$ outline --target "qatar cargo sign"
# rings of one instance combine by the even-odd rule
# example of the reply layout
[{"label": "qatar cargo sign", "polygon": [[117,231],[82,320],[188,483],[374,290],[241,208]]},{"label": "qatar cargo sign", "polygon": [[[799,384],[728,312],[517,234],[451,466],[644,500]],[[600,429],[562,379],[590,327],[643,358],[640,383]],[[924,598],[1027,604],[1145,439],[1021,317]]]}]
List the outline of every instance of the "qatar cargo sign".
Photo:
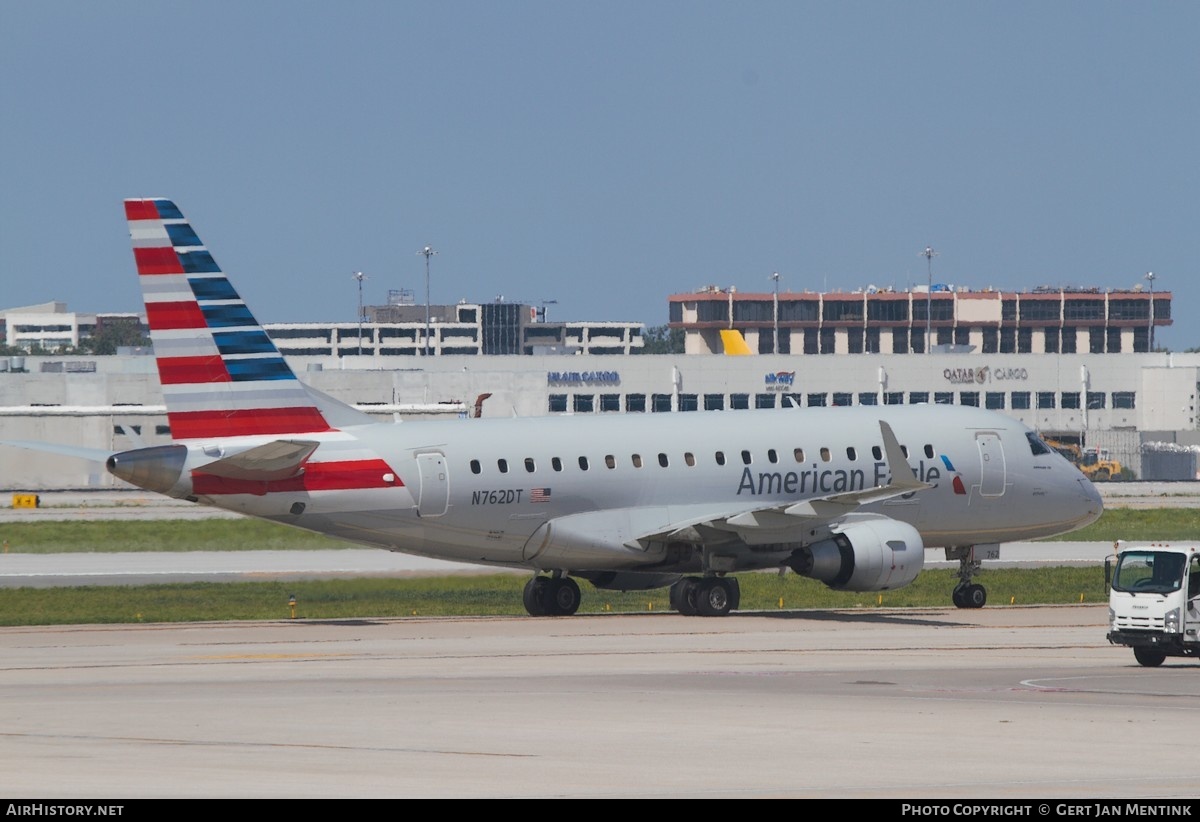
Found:
[{"label": "qatar cargo sign", "polygon": [[1028,379],[1027,368],[1011,368],[982,366],[970,368],[946,368],[943,373],[944,379],[951,384],[985,384],[994,382],[1013,381],[1024,381]]}]

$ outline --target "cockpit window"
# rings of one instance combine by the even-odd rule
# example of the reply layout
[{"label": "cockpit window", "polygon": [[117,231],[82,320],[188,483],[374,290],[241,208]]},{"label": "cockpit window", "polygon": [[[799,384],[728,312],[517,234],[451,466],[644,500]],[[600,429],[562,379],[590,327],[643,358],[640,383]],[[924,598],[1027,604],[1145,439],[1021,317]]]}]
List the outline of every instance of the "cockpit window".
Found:
[{"label": "cockpit window", "polygon": [[1047,444],[1041,440],[1035,432],[1028,432],[1027,437],[1033,456],[1037,456],[1052,453],[1052,449]]}]

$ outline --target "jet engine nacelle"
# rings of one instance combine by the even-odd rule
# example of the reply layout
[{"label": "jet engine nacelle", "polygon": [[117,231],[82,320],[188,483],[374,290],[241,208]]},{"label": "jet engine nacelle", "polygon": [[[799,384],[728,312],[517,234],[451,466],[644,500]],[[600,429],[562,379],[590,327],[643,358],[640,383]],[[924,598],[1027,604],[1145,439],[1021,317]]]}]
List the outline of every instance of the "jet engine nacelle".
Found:
[{"label": "jet engine nacelle", "polygon": [[923,568],[924,548],[922,537],[912,525],[896,520],[882,518],[851,522],[830,538],[804,547],[793,553],[787,564],[798,574],[818,579],[834,590],[875,591],[898,588],[912,583]]}]

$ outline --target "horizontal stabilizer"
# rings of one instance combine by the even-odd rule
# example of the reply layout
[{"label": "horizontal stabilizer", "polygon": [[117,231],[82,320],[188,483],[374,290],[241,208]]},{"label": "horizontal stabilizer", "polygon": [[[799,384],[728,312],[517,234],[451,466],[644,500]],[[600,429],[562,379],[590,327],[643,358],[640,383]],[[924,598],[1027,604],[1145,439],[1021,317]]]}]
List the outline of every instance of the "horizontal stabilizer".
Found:
[{"label": "horizontal stabilizer", "polygon": [[103,464],[115,453],[110,450],[32,441],[15,441],[3,440],[0,444],[19,448],[72,457]]},{"label": "horizontal stabilizer", "polygon": [[263,481],[283,480],[298,475],[303,469],[304,465],[320,444],[312,441],[297,441],[277,440],[202,466],[198,470],[206,474],[232,479]]}]

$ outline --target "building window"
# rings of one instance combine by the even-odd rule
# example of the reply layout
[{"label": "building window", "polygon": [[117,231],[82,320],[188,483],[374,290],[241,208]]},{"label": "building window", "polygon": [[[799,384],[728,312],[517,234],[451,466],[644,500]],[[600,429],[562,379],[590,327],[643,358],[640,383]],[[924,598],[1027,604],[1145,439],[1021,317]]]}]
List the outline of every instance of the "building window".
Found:
[{"label": "building window", "polygon": [[1052,409],[1056,408],[1056,396],[1054,392],[1037,392],[1037,405],[1038,409]]},{"label": "building window", "polygon": [[573,396],[573,409],[575,413],[590,413],[594,411],[594,395],[586,394],[577,394]]},{"label": "building window", "polygon": [[909,330],[905,327],[897,327],[892,330],[892,347],[893,353],[899,354],[904,353],[909,353]]},{"label": "building window", "polygon": [[834,392],[832,404],[837,407],[845,407],[853,405],[853,395],[848,392]]},{"label": "building window", "polygon": [[1105,339],[1105,329],[1102,327],[1091,327],[1089,330],[1089,351],[1093,354],[1100,354],[1104,353]]},{"label": "building window", "polygon": [[827,405],[827,395],[824,393],[809,393],[807,396],[807,403],[808,407],[822,407]]},{"label": "building window", "polygon": [[1064,409],[1079,409],[1081,398],[1079,392],[1063,392],[1061,399],[1061,407]]},{"label": "building window", "polygon": [[724,410],[724,394],[704,394],[704,410]]},{"label": "building window", "polygon": [[831,328],[823,328],[819,330],[820,346],[820,354],[835,354],[835,330]]},{"label": "building window", "polygon": [[984,327],[982,330],[982,353],[997,353],[998,349],[998,337],[999,339],[998,329],[994,327]]},{"label": "building window", "polygon": [[1135,392],[1121,391],[1112,392],[1112,407],[1115,409],[1131,409],[1135,408]]},{"label": "building window", "polygon": [[980,403],[980,397],[979,392],[960,392],[960,404],[964,406],[978,407]]},{"label": "building window", "polygon": [[631,412],[644,413],[646,409],[646,394],[630,394],[626,396],[626,411]]},{"label": "building window", "polygon": [[994,410],[1003,410],[1005,407],[1005,394],[1001,392],[986,392],[985,397],[985,407]]},{"label": "building window", "polygon": [[880,353],[880,329],[876,327],[866,328],[865,341],[865,351],[868,353]]},{"label": "building window", "polygon": [[916,391],[914,392],[910,392],[909,397],[909,404],[925,404],[929,402],[929,392]]},{"label": "building window", "polygon": [[1072,354],[1077,353],[1077,329],[1073,327],[1062,329],[1061,341],[1059,353],[1068,354]]},{"label": "building window", "polygon": [[1089,391],[1086,395],[1087,401],[1087,408],[1090,410],[1097,410],[1106,408],[1106,394],[1103,392],[1093,392]]},{"label": "building window", "polygon": [[954,392],[935,392],[934,397],[934,403],[937,404],[952,405],[954,402]]},{"label": "building window", "polygon": [[1017,353],[1032,353],[1032,343],[1033,329],[1029,328],[1019,328],[1017,331]]},{"label": "building window", "polygon": [[1016,347],[1016,331],[1015,327],[1001,327],[999,334],[999,349],[1000,353],[1015,353]]},{"label": "building window", "polygon": [[818,331],[814,328],[809,328],[804,330],[803,354],[816,354],[819,352],[818,343]]},{"label": "building window", "polygon": [[1011,408],[1014,410],[1026,410],[1031,408],[1031,393],[1026,391],[1024,392],[1013,392],[1011,398]]},{"label": "building window", "polygon": [[652,394],[652,412],[667,412],[671,411],[672,399],[672,395],[668,394]]},{"label": "building window", "polygon": [[1043,344],[1045,353],[1058,353],[1060,344],[1060,329],[1056,328],[1046,328],[1043,333],[1044,335],[1044,340]]},{"label": "building window", "polygon": [[549,411],[552,413],[561,413],[567,411],[567,395],[563,394],[551,394],[549,397]]},{"label": "building window", "polygon": [[749,394],[739,394],[735,393],[730,395],[730,408],[735,410],[748,409],[749,407]]},{"label": "building window", "polygon": [[884,405],[900,405],[904,403],[904,397],[903,392],[884,392]]},{"label": "building window", "polygon": [[755,395],[755,409],[776,408],[776,395],[769,393],[760,393]]},{"label": "building window", "polygon": [[603,412],[615,412],[620,411],[620,395],[616,394],[602,394],[600,397],[600,410]]},{"label": "building window", "polygon": [[1121,340],[1121,333],[1122,329],[1118,327],[1109,327],[1107,330],[1107,338],[1106,345],[1108,353],[1120,353],[1122,349]]},{"label": "building window", "polygon": [[869,393],[865,392],[858,395],[858,405],[871,406],[878,405],[878,395],[873,392]]},{"label": "building window", "polygon": [[694,411],[698,410],[698,394],[681,394],[679,397],[679,411]]},{"label": "building window", "polygon": [[855,327],[847,329],[847,335],[848,353],[855,354],[863,353],[864,341],[864,329]]}]

